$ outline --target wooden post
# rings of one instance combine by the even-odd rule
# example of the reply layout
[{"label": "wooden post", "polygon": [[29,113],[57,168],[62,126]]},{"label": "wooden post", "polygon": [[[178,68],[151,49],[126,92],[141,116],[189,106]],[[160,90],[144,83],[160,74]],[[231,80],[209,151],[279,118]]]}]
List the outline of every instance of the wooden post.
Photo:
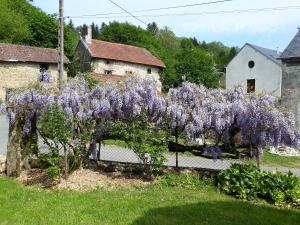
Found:
[{"label": "wooden post", "polygon": [[58,64],[59,78],[59,86],[60,90],[62,88],[64,73],[64,2],[63,0],[59,0],[59,38],[58,37],[59,43],[59,60]]}]

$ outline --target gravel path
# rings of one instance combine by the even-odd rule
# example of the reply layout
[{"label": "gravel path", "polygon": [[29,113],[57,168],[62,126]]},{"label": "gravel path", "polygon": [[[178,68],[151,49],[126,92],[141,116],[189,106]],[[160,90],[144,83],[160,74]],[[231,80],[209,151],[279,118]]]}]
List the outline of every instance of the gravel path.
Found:
[{"label": "gravel path", "polygon": [[[191,157],[179,155],[179,159],[178,159],[180,167],[203,168],[208,169],[223,170],[229,168],[234,161],[226,160],[216,160],[208,159],[200,157],[192,156]],[[135,154],[130,150],[117,146],[110,145],[101,146],[101,155],[100,153],[101,160],[113,161],[122,162],[139,163],[139,161]],[[262,170],[266,171],[270,171],[270,172],[278,170],[278,171],[286,173],[290,171],[295,175],[300,177],[300,169],[294,169],[270,167],[262,166]],[[176,158],[175,155],[167,155],[167,162],[165,162],[165,166],[175,166],[175,162]]]},{"label": "gravel path", "polygon": [[[227,169],[234,162],[229,160],[216,160],[216,161],[199,157],[191,157],[183,156],[179,155],[179,167],[188,167],[201,168],[221,170]],[[102,160],[122,162],[135,163],[139,163],[139,161],[135,154],[130,150],[117,146],[110,145],[106,145],[101,147],[101,158]],[[6,155],[6,151],[8,132],[8,122],[6,116],[0,116],[0,155]],[[277,170],[283,172],[288,172],[289,170],[296,175],[300,177],[300,169],[277,168],[273,167],[262,167],[263,170],[268,171],[275,171]],[[168,155],[167,158],[166,166],[175,166],[175,155]]]}]

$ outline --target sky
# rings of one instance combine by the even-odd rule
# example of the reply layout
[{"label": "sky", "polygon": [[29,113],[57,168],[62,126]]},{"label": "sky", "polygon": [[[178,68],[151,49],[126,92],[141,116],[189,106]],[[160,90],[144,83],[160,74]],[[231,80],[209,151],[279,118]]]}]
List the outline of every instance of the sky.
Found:
[{"label": "sky", "polygon": [[[286,47],[297,31],[297,29],[300,25],[300,0],[235,0],[198,6],[143,12],[135,12],[141,10],[191,4],[196,4],[206,2],[212,2],[218,0],[153,0],[149,1],[137,0],[113,0],[118,4],[130,12],[135,15],[142,15],[145,17],[139,17],[144,23],[137,20],[127,14],[115,14],[123,11],[108,0],[65,0],[65,16],[71,16],[75,25],[90,24],[94,21],[97,24],[101,25],[102,22],[108,23],[110,21],[128,22],[145,28],[147,24],[153,21],[157,23],[159,27],[170,27],[178,37],[195,37],[199,40],[208,42],[215,41],[220,41],[228,46],[233,46],[242,47],[246,42],[258,45],[262,47],[282,50]],[[34,0],[33,4],[48,13],[58,13],[58,4],[59,0]],[[255,12],[234,13],[231,11],[241,10],[286,7],[288,6],[298,6],[298,9],[260,11],[254,10]],[[106,14],[105,16],[101,15],[86,17],[77,17],[84,15],[93,15],[95,14]],[[174,14],[194,14],[199,14],[197,15],[174,16]],[[172,16],[157,16],[157,15],[173,14]],[[225,11],[228,13],[219,13]]]}]

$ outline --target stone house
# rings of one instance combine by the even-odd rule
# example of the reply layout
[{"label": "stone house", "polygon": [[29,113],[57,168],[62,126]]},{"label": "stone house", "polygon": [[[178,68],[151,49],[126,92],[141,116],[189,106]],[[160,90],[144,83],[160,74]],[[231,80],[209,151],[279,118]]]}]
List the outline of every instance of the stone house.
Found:
[{"label": "stone house", "polygon": [[252,44],[246,43],[240,50],[237,55],[233,58],[227,66],[226,71],[226,88],[228,89],[232,88],[236,86],[242,86],[249,93],[254,92],[265,93],[280,97],[281,95],[282,78],[282,74],[281,61],[277,59],[280,55],[279,51],[263,48]]},{"label": "stone house", "polygon": [[91,29],[89,26],[87,35],[85,38],[81,38],[77,46],[76,51],[80,57],[81,67],[86,71],[91,71],[92,76],[97,79],[102,81],[105,80],[118,80],[131,75],[148,76],[152,76],[158,80],[160,77],[160,73],[165,68],[165,64],[160,60],[151,54],[147,49],[139,47],[128,45],[115,43],[92,39]]},{"label": "stone house", "polygon": [[[46,71],[51,74],[52,82],[57,84],[58,76],[58,51],[54,49],[34,47],[30,46],[19,45],[9,44],[4,44],[0,43],[0,100],[5,101],[6,92],[7,90],[15,88],[23,87],[29,84],[37,81],[37,76],[40,71]],[[64,73],[64,79],[67,79],[67,75],[68,74]],[[69,62],[67,58],[65,58],[65,63]]]},{"label": "stone house", "polygon": [[280,57],[282,64],[282,95],[283,99],[282,103],[294,111],[298,126],[300,125],[300,28],[298,28],[298,32],[283,52]]}]

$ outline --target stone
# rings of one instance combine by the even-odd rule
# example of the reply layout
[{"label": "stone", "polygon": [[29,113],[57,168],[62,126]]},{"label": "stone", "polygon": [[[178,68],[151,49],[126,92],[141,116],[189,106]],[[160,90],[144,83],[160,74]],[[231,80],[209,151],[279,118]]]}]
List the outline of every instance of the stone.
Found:
[{"label": "stone", "polygon": [[0,155],[0,173],[5,173],[6,169],[6,156]]},{"label": "stone", "polygon": [[109,173],[112,172],[117,172],[117,165],[111,165],[107,166],[104,170],[104,171]]},{"label": "stone", "polygon": [[298,149],[293,148],[286,146],[279,146],[278,148],[272,147],[271,146],[269,152],[272,154],[283,156],[292,156],[290,157],[300,156],[300,150]]}]

